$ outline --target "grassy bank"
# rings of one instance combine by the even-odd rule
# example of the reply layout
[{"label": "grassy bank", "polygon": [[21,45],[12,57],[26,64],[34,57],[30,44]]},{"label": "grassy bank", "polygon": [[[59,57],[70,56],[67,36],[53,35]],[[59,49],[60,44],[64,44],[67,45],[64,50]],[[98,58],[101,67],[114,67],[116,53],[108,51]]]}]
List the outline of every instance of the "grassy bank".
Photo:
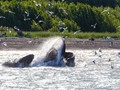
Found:
[{"label": "grassy bank", "polygon": [[[99,33],[91,32],[93,33],[89,32],[83,33],[84,32],[78,33],[74,34],[76,33],[65,33],[51,32],[24,32],[24,36],[22,37],[36,38],[50,37],[53,36],[61,36],[71,38],[84,38],[82,39],[87,38],[109,38],[107,37],[116,38],[120,38],[120,34],[118,33]],[[16,32],[12,33],[7,33],[6,36],[9,37],[17,37],[18,36]]]}]

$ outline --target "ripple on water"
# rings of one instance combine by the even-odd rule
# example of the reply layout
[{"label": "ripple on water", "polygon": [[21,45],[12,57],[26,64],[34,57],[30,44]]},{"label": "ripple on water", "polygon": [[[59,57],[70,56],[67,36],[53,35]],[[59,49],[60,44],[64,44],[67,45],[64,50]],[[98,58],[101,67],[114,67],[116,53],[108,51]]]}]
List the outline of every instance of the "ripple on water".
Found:
[{"label": "ripple on water", "polygon": [[[119,90],[120,88],[119,83],[120,85],[120,58],[118,55],[119,50],[102,50],[101,57],[99,57],[97,49],[97,55],[94,54],[95,50],[67,50],[75,53],[76,58],[75,63],[76,61],[76,66],[74,67],[45,67],[43,66],[39,67],[19,68],[12,68],[4,67],[3,68],[2,63],[9,60],[13,60],[32,53],[37,55],[38,57],[39,53],[35,51],[0,51],[0,65],[1,63],[0,70],[0,89],[3,90],[21,90],[19,89],[26,90],[39,90],[48,89],[71,90],[75,90],[73,89],[80,90],[84,89],[87,90],[93,90],[97,89],[101,90],[116,90],[114,89]],[[111,64],[114,68],[112,70],[111,66]],[[95,63],[93,63],[93,60],[95,60]],[[109,58],[111,58],[110,62],[109,59]]]}]

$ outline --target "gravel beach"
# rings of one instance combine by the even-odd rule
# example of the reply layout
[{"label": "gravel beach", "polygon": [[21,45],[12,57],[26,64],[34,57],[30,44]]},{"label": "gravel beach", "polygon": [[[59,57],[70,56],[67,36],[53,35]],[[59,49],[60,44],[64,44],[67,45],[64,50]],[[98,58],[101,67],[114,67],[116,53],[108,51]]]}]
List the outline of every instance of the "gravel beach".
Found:
[{"label": "gravel beach", "polygon": [[[100,48],[105,49],[120,49],[120,39],[96,39],[95,40],[85,39],[71,38],[71,39],[69,38],[64,39],[66,40],[66,48],[69,49],[96,49]],[[3,38],[0,38],[0,50],[15,50],[13,49],[18,50],[34,50],[38,48],[42,43],[48,39],[49,38],[26,38],[12,37],[8,38],[7,37]]]}]

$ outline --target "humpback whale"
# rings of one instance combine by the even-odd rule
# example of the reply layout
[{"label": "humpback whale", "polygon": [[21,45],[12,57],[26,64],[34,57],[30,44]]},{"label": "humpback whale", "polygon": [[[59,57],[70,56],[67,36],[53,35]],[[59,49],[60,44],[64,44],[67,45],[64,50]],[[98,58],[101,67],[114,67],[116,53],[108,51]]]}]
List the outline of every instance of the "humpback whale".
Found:
[{"label": "humpback whale", "polygon": [[21,58],[17,61],[9,62],[10,61],[3,63],[4,66],[11,67],[28,67],[29,65],[32,61],[34,57],[34,55],[32,54],[30,54],[26,56]]},{"label": "humpback whale", "polygon": [[19,60],[12,62],[8,62],[10,61],[3,63],[4,66],[11,67],[20,67],[24,68],[25,67],[36,66],[40,66],[41,64],[40,65],[41,61],[43,64],[41,65],[50,66],[65,66],[74,67],[75,65],[74,58],[75,60],[75,55],[71,52],[66,52],[66,48],[65,39],[61,37],[56,37],[56,39],[54,39],[50,40],[48,44],[51,43],[52,43],[50,47],[49,48],[45,46],[42,46],[49,49],[44,52],[46,52],[42,58],[42,61],[41,59],[37,59],[35,62],[34,57],[35,55],[34,54],[30,54],[26,56],[21,58]]}]

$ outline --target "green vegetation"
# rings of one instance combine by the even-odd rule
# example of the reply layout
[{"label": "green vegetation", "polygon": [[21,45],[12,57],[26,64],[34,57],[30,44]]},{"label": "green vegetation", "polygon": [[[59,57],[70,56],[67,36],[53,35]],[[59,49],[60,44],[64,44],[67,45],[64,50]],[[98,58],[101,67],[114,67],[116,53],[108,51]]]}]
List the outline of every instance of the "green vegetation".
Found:
[{"label": "green vegetation", "polygon": [[[35,38],[44,37],[57,36],[61,36],[71,38],[109,38],[107,37],[116,38],[120,38],[120,34],[118,33],[103,33],[105,34],[101,33],[91,32],[93,33],[85,32],[87,33],[83,32],[85,33],[75,33],[77,34],[69,33],[62,33],[54,32],[56,33],[48,32],[33,32],[29,34],[28,35],[30,36],[28,37]],[[28,32],[27,31],[26,35],[27,37],[27,34]]]},{"label": "green vegetation", "polygon": [[[107,37],[114,38],[120,38],[120,33],[109,33],[107,32],[103,34],[103,33],[89,32],[76,33],[76,34],[71,32],[71,33],[66,32],[68,33],[64,32],[66,33],[54,32],[55,33],[51,32],[24,32],[24,36],[22,37],[35,38],[42,38],[46,37],[59,36],[70,38],[109,38]],[[12,33],[7,32],[7,36],[10,37],[14,37],[18,36],[16,32],[15,31]]]},{"label": "green vegetation", "polygon": [[[17,27],[24,32],[33,32],[31,33],[25,34],[25,36],[34,37],[43,37],[60,35],[61,36],[75,37],[80,38],[84,38],[97,37],[95,38],[103,37],[107,37],[107,35],[111,37],[119,37],[120,29],[120,0],[65,0],[63,3],[63,0],[51,0],[51,2],[48,0],[1,0],[0,3],[0,32],[2,33],[7,32],[7,36],[17,36],[17,34],[14,30],[16,26]],[[73,33],[77,32],[77,34]]]},{"label": "green vegetation", "polygon": [[[120,0],[64,0],[68,3],[72,3],[70,2],[78,3],[78,2],[91,5],[92,6],[101,7],[99,6],[109,7],[107,6],[112,7],[113,7],[113,8],[117,6],[120,6]],[[58,0],[56,1],[60,1],[62,0]]]}]

